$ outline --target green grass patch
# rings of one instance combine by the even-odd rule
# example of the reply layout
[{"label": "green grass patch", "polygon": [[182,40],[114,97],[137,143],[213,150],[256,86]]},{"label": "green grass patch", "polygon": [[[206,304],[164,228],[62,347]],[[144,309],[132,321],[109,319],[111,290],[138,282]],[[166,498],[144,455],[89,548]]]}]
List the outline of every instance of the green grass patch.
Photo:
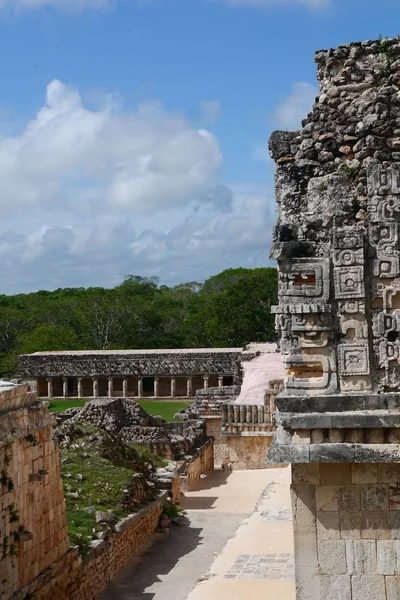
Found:
[{"label": "green grass patch", "polygon": [[49,411],[52,412],[62,412],[70,408],[78,407],[82,407],[86,404],[85,400],[79,399],[70,399],[66,400],[50,400]]},{"label": "green grass patch", "polygon": [[[84,551],[90,541],[96,537],[96,533],[102,530],[102,525],[96,524],[94,512],[90,513],[85,510],[89,507],[102,511],[112,511],[116,516],[121,517],[127,515],[128,511],[123,508],[123,491],[132,479],[133,469],[115,465],[108,460],[99,455],[95,446],[87,447],[90,442],[86,436],[75,443],[70,448],[61,450],[61,459],[68,458],[68,462],[61,460],[61,467],[71,543],[79,545]],[[88,427],[87,435],[91,433]],[[84,440],[85,446],[81,445]]]},{"label": "green grass patch", "polygon": [[146,411],[149,414],[153,416],[161,416],[165,421],[170,422],[174,421],[174,415],[179,411],[191,405],[193,402],[177,401],[152,401],[142,400],[138,402]]}]

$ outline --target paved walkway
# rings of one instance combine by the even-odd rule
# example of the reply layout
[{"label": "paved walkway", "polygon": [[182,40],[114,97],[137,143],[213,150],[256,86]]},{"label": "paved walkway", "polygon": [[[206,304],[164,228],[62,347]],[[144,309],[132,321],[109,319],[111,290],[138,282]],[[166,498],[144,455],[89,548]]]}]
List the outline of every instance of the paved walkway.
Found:
[{"label": "paved walkway", "polygon": [[255,510],[250,517],[244,520],[235,534],[228,542],[213,564],[205,580],[197,585],[189,595],[187,600],[220,600],[226,598],[232,600],[295,600],[293,538],[289,488],[290,480],[290,472],[288,468],[267,472],[275,477],[266,488],[258,502]]},{"label": "paved walkway", "polygon": [[[288,470],[265,470],[226,472],[216,471],[203,478],[196,490],[186,494],[183,504],[190,523],[189,527],[173,528],[168,536],[163,536],[158,543],[150,545],[139,558],[133,560],[102,596],[100,600],[187,600],[219,600],[229,594],[230,600],[243,600],[250,596],[264,600],[294,600],[294,592],[292,558],[292,538],[288,494]],[[260,579],[261,573],[268,573],[269,579]]]}]

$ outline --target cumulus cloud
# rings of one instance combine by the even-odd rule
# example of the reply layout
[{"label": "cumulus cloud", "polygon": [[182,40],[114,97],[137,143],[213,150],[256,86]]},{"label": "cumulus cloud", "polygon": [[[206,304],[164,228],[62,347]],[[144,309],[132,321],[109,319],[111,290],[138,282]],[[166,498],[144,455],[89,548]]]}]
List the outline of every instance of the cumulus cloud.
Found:
[{"label": "cumulus cloud", "polygon": [[[101,203],[138,212],[149,212],[156,209],[184,206],[190,203],[219,203],[219,195],[214,192],[218,186],[222,156],[215,135],[204,129],[195,129],[180,116],[168,113],[158,104],[146,104],[129,113],[120,113],[109,98],[102,110],[94,111],[84,107],[79,92],[55,79],[47,86],[46,104],[18,137],[0,137],[0,174],[3,192],[0,202],[3,211],[14,210],[17,205],[33,205],[57,202],[68,203],[70,187],[73,183],[75,196],[84,194],[87,202]],[[89,188],[93,199],[87,196]],[[225,195],[221,201],[226,204]]]},{"label": "cumulus cloud", "polygon": [[3,218],[0,224],[0,275],[3,293],[54,288],[62,286],[115,285],[127,274],[156,275],[166,284],[204,278],[229,266],[258,266],[266,262],[268,241],[267,234],[273,220],[268,199],[274,197],[270,190],[225,185],[219,177],[223,159],[218,141],[211,131],[196,127],[182,116],[166,111],[160,103],[144,104],[124,113],[111,97],[106,97],[101,108],[91,111],[85,106],[79,91],[55,79],[47,86],[45,104],[19,134],[0,136],[0,177],[2,184],[0,203]]},{"label": "cumulus cloud", "polygon": [[298,82],[293,85],[290,93],[280,104],[275,112],[275,120],[278,126],[282,128],[295,130],[300,128],[302,119],[304,119],[310,111],[315,98],[318,94],[318,88],[310,83],[304,82]]}]

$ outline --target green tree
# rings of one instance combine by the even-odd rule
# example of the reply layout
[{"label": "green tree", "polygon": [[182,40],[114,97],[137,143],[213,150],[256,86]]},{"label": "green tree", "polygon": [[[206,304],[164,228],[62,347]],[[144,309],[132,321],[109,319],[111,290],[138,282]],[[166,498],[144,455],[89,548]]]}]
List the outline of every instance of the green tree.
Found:
[{"label": "green tree", "polygon": [[70,327],[62,325],[39,325],[31,332],[21,335],[19,339],[18,348],[21,354],[25,354],[42,351],[54,351],[71,350],[79,348],[78,339],[74,330]]}]

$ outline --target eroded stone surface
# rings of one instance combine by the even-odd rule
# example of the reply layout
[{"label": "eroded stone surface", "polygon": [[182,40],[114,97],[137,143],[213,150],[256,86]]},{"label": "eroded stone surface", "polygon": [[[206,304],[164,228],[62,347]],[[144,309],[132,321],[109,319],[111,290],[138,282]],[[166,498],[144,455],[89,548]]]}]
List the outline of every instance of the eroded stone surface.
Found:
[{"label": "eroded stone surface", "polygon": [[284,391],[276,398],[278,432],[268,452],[268,462],[293,463],[292,495],[294,523],[297,600],[387,600],[398,596],[400,514],[400,248],[400,37],[352,44],[316,53],[320,93],[300,132],[275,132],[270,138],[270,153],[276,164],[276,194],[278,213],[271,256],[278,260],[279,304],[274,310],[286,374]]}]

